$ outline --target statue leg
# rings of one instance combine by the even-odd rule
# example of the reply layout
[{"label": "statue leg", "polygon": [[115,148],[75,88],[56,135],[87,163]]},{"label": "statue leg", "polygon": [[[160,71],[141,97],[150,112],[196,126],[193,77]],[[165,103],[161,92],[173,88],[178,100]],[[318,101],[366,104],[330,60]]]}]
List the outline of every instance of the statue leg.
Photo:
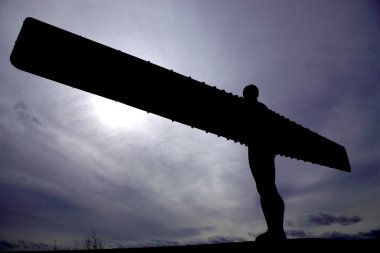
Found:
[{"label": "statue leg", "polygon": [[255,180],[257,189],[260,196],[260,200],[263,212],[268,228],[267,232],[257,237],[256,240],[282,240],[287,239],[283,229],[284,209],[284,202],[277,190],[275,183],[275,154],[264,148],[260,149],[256,149],[251,146],[248,150],[249,156],[249,161],[252,173]]}]

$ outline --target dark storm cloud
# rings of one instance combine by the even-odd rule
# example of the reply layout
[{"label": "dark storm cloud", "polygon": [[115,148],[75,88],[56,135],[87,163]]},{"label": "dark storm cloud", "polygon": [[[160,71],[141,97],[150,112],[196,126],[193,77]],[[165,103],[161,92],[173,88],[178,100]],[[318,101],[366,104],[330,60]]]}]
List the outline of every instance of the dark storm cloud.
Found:
[{"label": "dark storm cloud", "polygon": [[209,237],[207,241],[205,242],[208,243],[215,244],[219,243],[223,243],[236,242],[245,241],[246,239],[247,238],[237,237],[219,236],[212,236],[214,237]]},{"label": "dark storm cloud", "polygon": [[178,246],[182,244],[178,241],[173,240],[155,239],[151,239],[141,243],[136,243],[118,244],[113,247],[118,248],[136,248],[153,247],[157,247],[174,246]]},{"label": "dark storm cloud", "polygon": [[15,251],[17,250],[17,246],[16,244],[5,241],[1,240],[3,241],[0,241],[0,251]]},{"label": "dark storm cloud", "polygon": [[353,235],[345,233],[335,231],[333,232],[328,232],[324,233],[319,237],[327,239],[344,240],[348,240],[361,239],[361,237],[357,235]]},{"label": "dark storm cloud", "polygon": [[380,229],[375,229],[366,232],[350,233],[346,233],[338,231],[326,232],[319,235],[318,234],[302,230],[286,230],[286,233],[289,238],[322,238],[326,239],[345,240],[379,240],[380,238]]},{"label": "dark storm cloud", "polygon": [[306,219],[306,224],[310,225],[311,226],[324,226],[328,225],[337,224],[344,226],[347,226],[361,221],[362,220],[360,217],[356,216],[347,216],[341,215],[337,216],[325,213],[320,212],[320,213],[308,215]]},{"label": "dark storm cloud", "polygon": [[374,229],[376,230],[372,230],[368,232],[363,232],[359,233],[359,236],[364,239],[374,239],[379,240],[380,238],[380,229]]},{"label": "dark storm cloud", "polygon": [[319,236],[322,238],[332,239],[345,240],[379,240],[380,238],[380,229],[375,229],[377,230],[373,230],[366,232],[360,232],[355,234],[351,234],[334,231],[335,232],[326,232]]},{"label": "dark storm cloud", "polygon": [[287,230],[285,231],[287,236],[287,237],[294,238],[310,238],[314,236],[310,233],[302,230]]},{"label": "dark storm cloud", "polygon": [[[58,226],[62,228],[66,226],[65,225],[62,220],[62,216],[78,217],[77,223],[82,215],[86,215],[86,210],[81,207],[77,204],[66,197],[58,193],[48,192],[42,187],[40,188],[25,184],[17,187],[14,186],[14,182],[6,182],[2,181],[0,188],[2,195],[1,201],[2,205],[0,212],[1,217],[3,218],[2,225],[21,228],[27,226],[44,226],[53,227]],[[25,208],[26,205],[29,208]]]},{"label": "dark storm cloud", "polygon": [[[334,227],[334,225],[338,225],[351,228],[350,226],[358,223],[364,221],[361,217],[354,215],[355,216],[339,215],[335,215],[322,212],[314,213],[301,218],[294,219],[286,219],[284,222],[287,235],[291,237],[295,237],[300,238],[309,237],[309,238],[317,236],[316,234],[309,231],[305,230],[305,228],[315,231],[321,227],[325,227],[329,226]],[[328,229],[327,227],[323,229]]]},{"label": "dark storm cloud", "polygon": [[41,251],[54,250],[53,246],[49,245],[45,243],[38,243],[30,241],[21,240],[17,240],[19,241],[13,243],[11,242],[4,241],[0,241],[0,251],[10,252],[17,251]]}]

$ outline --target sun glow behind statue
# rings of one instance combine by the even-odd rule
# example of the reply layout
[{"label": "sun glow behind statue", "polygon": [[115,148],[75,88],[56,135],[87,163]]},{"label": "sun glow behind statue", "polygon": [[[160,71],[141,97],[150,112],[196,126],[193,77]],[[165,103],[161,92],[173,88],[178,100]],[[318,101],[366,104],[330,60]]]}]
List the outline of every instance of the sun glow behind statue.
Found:
[{"label": "sun glow behind statue", "polygon": [[102,122],[105,125],[112,128],[122,128],[135,129],[139,128],[146,117],[147,113],[141,110],[107,99],[97,96],[95,96],[91,101],[94,107],[95,114]]}]

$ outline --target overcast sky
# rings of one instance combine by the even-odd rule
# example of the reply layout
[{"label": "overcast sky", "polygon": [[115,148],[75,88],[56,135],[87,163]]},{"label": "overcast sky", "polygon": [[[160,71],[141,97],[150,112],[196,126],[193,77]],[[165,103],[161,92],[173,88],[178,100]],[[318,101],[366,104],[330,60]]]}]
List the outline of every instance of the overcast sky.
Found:
[{"label": "overcast sky", "polygon": [[105,245],[114,246],[214,242],[230,240],[251,240],[266,228],[254,182],[249,169],[246,147],[183,125],[20,71],[11,65],[9,57],[24,19],[30,16],[185,75],[241,96],[244,85],[255,83],[260,89],[260,100],[272,109],[346,147],[352,167],[352,174],[282,157],[276,158],[277,184],[286,204],[285,227],[290,237],[320,236],[327,237],[371,236],[379,232],[380,226],[380,131],[380,50],[380,7],[377,1],[355,0],[331,0],[193,1],[166,0],[84,1],[0,0],[0,241],[17,244],[18,240],[73,246],[93,229],[100,235]]}]

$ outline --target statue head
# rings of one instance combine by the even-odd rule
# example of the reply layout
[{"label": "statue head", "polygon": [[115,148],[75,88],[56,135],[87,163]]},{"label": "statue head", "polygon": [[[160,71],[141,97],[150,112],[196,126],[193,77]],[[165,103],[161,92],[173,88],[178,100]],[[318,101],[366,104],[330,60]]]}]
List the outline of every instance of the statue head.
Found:
[{"label": "statue head", "polygon": [[257,87],[255,85],[251,84],[245,87],[243,91],[243,95],[244,99],[251,101],[257,101],[257,99],[259,95],[259,91]]}]

